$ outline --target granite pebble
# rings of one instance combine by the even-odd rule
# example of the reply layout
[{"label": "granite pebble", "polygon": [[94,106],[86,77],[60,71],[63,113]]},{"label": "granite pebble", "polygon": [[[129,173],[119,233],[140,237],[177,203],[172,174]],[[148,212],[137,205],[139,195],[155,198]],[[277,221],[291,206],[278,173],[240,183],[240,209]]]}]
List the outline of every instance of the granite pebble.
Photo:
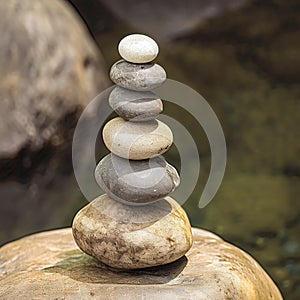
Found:
[{"label": "granite pebble", "polygon": [[163,109],[163,105],[161,99],[152,92],[148,91],[142,92],[134,91],[123,88],[119,86],[115,86],[109,96],[109,104],[114,111],[121,117],[126,120],[134,121],[138,122],[142,121],[146,121],[154,119],[161,113]]},{"label": "granite pebble", "polygon": [[149,160],[136,161],[124,159],[113,154],[109,154],[100,161],[95,170],[95,178],[98,184],[111,199],[132,205],[142,205],[153,202],[165,197],[174,191],[179,184],[180,180],[179,176],[175,168],[166,162],[166,160],[161,156],[156,157]]},{"label": "granite pebble", "polygon": [[120,60],[114,64],[111,68],[110,73],[110,77],[113,82],[118,85],[131,90],[142,91],[147,91],[152,90],[158,87],[163,84],[166,79],[166,73],[164,69],[160,65],[152,63],[140,64],[133,64],[128,62],[124,60]]}]

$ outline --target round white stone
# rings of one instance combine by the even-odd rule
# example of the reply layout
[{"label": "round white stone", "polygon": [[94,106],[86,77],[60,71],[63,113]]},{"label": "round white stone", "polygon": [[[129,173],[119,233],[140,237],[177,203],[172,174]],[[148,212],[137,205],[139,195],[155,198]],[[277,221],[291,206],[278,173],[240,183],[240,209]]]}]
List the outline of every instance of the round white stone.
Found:
[{"label": "round white stone", "polygon": [[132,34],[123,38],[120,42],[118,48],[119,53],[122,58],[129,62],[134,63],[145,63],[153,61],[157,57],[159,50],[157,43],[151,38],[145,35],[139,34]]}]

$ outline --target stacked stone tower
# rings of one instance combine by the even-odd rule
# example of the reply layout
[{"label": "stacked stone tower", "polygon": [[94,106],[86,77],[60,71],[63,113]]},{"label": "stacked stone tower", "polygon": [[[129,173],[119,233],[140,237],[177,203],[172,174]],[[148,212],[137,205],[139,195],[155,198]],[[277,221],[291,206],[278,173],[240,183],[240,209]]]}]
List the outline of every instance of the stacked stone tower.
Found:
[{"label": "stacked stone tower", "polygon": [[168,126],[155,118],[163,111],[162,101],[151,91],[166,81],[166,74],[163,68],[152,61],[157,57],[159,49],[155,41],[149,37],[139,34],[132,34],[122,39],[119,45],[119,53],[123,59],[113,65],[110,72],[110,77],[116,85],[110,94],[108,100],[111,107],[120,116],[108,122],[103,129],[103,141],[111,153],[102,159],[97,166],[95,172],[95,179],[106,194],[99,197],[80,211],[73,220],[73,235],[79,247],[85,252],[111,267],[127,269],[143,268],[166,264],[176,260],[183,256],[190,248],[192,244],[191,228],[187,217],[180,205],[168,195],[175,190],[180,181],[177,171],[161,155],[168,150],[173,141],[172,132]]}]

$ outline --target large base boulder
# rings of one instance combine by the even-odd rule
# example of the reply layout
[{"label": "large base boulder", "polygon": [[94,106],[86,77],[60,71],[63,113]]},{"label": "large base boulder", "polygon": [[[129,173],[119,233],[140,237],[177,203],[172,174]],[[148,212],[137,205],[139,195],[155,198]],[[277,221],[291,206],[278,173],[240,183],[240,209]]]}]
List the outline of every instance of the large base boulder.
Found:
[{"label": "large base boulder", "polygon": [[282,299],[280,292],[271,279],[255,260],[246,253],[211,233],[200,229],[193,229],[194,243],[187,255],[176,261],[167,265],[131,271],[123,271],[110,268],[80,251],[75,244],[72,237],[71,229],[67,228],[33,235],[8,244],[0,248],[0,298],[4,300],[17,299],[128,299],[136,300],[143,299],[156,300],[192,299],[199,300],[209,299],[272,300],[278,300]]}]

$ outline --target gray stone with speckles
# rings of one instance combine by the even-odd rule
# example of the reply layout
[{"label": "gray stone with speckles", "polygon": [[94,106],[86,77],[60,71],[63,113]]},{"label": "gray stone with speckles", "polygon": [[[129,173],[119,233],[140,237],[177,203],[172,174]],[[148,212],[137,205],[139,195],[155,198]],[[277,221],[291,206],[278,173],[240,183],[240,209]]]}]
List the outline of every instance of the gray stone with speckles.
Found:
[{"label": "gray stone with speckles", "polygon": [[129,63],[124,60],[120,60],[114,64],[111,68],[110,73],[110,77],[113,82],[118,85],[131,90],[142,91],[147,91],[152,90],[158,87],[163,84],[166,79],[166,73],[164,69],[160,65],[152,63],[138,64]]},{"label": "gray stone with speckles", "polygon": [[136,161],[124,159],[113,154],[109,154],[100,161],[95,170],[95,178],[100,187],[113,199],[128,204],[136,205],[149,203],[165,197],[175,190],[175,188],[179,185],[180,179],[178,174],[175,168],[166,162],[166,160],[161,156],[146,160]]},{"label": "gray stone with speckles", "polygon": [[163,104],[160,98],[150,91],[141,91],[143,92],[129,90],[121,87],[117,85],[112,91],[109,96],[109,104],[116,113],[121,117],[126,120],[135,121],[146,121],[154,119],[162,112],[163,108]]}]

